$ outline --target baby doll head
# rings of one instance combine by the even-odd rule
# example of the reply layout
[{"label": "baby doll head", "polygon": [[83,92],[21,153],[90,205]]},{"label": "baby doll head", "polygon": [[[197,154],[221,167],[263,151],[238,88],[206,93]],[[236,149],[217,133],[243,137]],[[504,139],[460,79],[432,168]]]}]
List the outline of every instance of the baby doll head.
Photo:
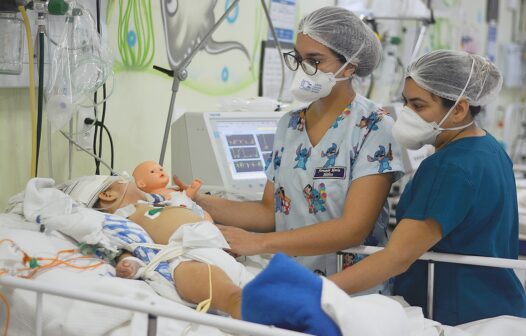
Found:
[{"label": "baby doll head", "polygon": [[137,166],[134,170],[132,174],[135,180],[136,184],[138,188],[145,192],[152,193],[156,192],[160,189],[165,189],[169,182],[169,178],[166,174],[162,166],[156,162],[152,161],[144,161]]}]

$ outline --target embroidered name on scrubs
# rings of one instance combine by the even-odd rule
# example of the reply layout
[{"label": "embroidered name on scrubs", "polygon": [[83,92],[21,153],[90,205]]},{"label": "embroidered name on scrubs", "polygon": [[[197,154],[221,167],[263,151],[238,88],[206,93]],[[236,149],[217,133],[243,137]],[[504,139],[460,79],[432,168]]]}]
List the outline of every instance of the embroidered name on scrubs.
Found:
[{"label": "embroidered name on scrubs", "polygon": [[[395,180],[401,176],[402,167],[399,145],[392,140],[391,129],[393,122],[377,105],[358,94],[355,99],[335,119],[318,143],[313,144],[308,136],[305,121],[307,109],[291,112],[283,117],[279,122],[274,142],[272,160],[268,166],[266,172],[269,181],[273,181],[276,231],[284,231],[293,230],[317,223],[341,217],[343,213],[347,194],[350,186],[355,179],[365,176],[378,174],[380,165],[385,172],[395,172]],[[319,256],[298,257],[297,260],[312,270],[319,270],[327,275],[336,272],[336,253]],[[386,229],[388,221],[388,207],[385,203],[371,233],[376,238],[380,245],[384,246],[387,239]],[[379,152],[375,159],[375,154],[383,145],[385,156],[389,151],[389,143],[392,143],[393,159],[385,162]],[[368,161],[367,154],[376,161]]]},{"label": "embroidered name on scrubs", "polygon": [[329,168],[316,168],[314,174],[314,179],[345,179],[346,175],[346,167],[331,167]]}]

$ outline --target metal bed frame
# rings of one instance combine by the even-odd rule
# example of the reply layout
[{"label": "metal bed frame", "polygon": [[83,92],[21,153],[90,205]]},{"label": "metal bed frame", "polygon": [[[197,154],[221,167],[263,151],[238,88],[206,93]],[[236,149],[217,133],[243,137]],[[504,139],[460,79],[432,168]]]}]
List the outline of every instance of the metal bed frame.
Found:
[{"label": "metal bed frame", "polygon": [[0,286],[15,288],[36,292],[35,331],[36,336],[43,336],[43,306],[44,294],[51,295],[83,301],[148,314],[148,319],[147,336],[155,336],[157,332],[157,317],[164,317],[200,325],[204,325],[214,327],[232,332],[236,332],[245,335],[270,336],[290,336],[305,335],[305,334],[280,328],[243,321],[211,314],[201,313],[188,309],[189,310],[174,311],[171,309],[160,306],[154,302],[141,301],[97,293],[89,293],[73,289],[60,287],[56,285],[48,284],[34,280],[25,279],[9,276],[0,276]]},{"label": "metal bed frame", "polygon": [[[43,332],[42,326],[43,318],[42,313],[44,294],[84,301],[148,314],[148,321],[147,336],[156,335],[158,317],[164,317],[217,328],[234,332],[251,335],[270,336],[285,336],[304,335],[303,333],[247,322],[210,314],[203,314],[192,310],[175,311],[161,307],[154,302],[146,302],[117,297],[98,293],[87,293],[37,281],[8,276],[1,276],[0,281],[0,286],[15,288],[36,292],[35,335],[41,336]],[[428,291],[427,295],[428,299],[427,307],[428,311],[428,318],[433,319],[434,280],[435,262],[442,262],[471,265],[526,270],[526,260],[518,260],[431,252],[427,252],[418,259],[428,261]],[[338,252],[338,270],[342,270],[343,260],[342,253],[355,253],[369,255],[384,249],[380,247],[364,246],[359,246]]]},{"label": "metal bed frame", "polygon": [[[427,304],[428,318],[433,319],[434,285],[435,262],[441,262],[461,264],[482,266],[502,268],[508,268],[518,270],[526,270],[526,260],[519,260],[500,258],[486,257],[443,253],[427,252],[417,259],[421,260],[428,261],[428,272],[427,295]],[[353,253],[369,255],[384,249],[381,247],[363,246],[363,245],[338,252],[337,265],[338,272],[343,269],[343,253]]]}]

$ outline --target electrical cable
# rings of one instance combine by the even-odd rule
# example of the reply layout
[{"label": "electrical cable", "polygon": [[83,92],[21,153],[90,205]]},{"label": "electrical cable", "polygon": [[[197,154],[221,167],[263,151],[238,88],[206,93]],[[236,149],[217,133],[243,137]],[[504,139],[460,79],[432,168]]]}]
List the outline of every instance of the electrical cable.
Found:
[{"label": "electrical cable", "polygon": [[39,159],[40,147],[42,132],[43,105],[44,91],[44,56],[45,52],[44,39],[45,34],[42,26],[39,26],[38,32],[39,38],[39,42],[38,46],[39,50],[38,63],[38,78],[39,82],[38,87],[38,103],[37,126],[37,138],[36,153],[35,174],[39,175],[38,174],[38,167]]},{"label": "electrical cable", "polygon": [[31,177],[36,177],[37,174],[36,169],[36,153],[37,141],[36,132],[37,134],[36,126],[37,122],[36,103],[36,96],[35,87],[34,70],[35,72],[33,57],[34,53],[32,41],[32,36],[31,29],[28,16],[24,6],[18,6],[18,10],[19,10],[23,18],[26,33],[26,37],[28,46],[29,64],[29,93],[30,99],[32,139],[31,167],[30,174]]},{"label": "electrical cable", "polygon": [[100,125],[106,132],[107,133],[110,144],[110,165],[113,170],[114,166],[114,147],[112,137],[107,126],[101,123],[101,125]]},{"label": "electrical cable", "polygon": [[[95,123],[94,145],[93,148],[94,152],[98,157],[102,159],[103,138],[103,134],[102,130],[104,127],[109,137],[110,135],[109,131],[104,125],[106,114],[106,109],[107,105],[106,102],[107,98],[106,83],[103,83],[103,109],[100,124]],[[96,15],[97,31],[100,36],[101,34],[101,21],[100,23],[101,13],[100,9],[101,5],[101,0],[96,0]],[[114,153],[113,146],[113,142],[110,137],[111,155],[111,167],[113,170]],[[96,160],[96,175],[100,175],[100,160]],[[97,104],[97,91],[94,95],[95,104]],[[97,153],[97,135],[99,136],[98,143],[98,156]],[[101,129],[99,134],[98,129]]]},{"label": "electrical cable", "polygon": [[96,129],[98,128],[96,127],[102,127],[106,132],[107,133],[110,144],[110,159],[111,157],[110,165],[113,170],[114,166],[114,146],[112,137],[110,132],[106,125],[102,124],[102,122],[89,118],[85,118],[83,122],[87,125],[95,125]]},{"label": "electrical cable", "polygon": [[96,160],[100,161],[100,163],[110,170],[112,176],[113,175],[119,175],[119,173],[113,170],[110,165],[109,165],[103,160],[99,157],[95,156],[94,154],[87,150],[79,144],[62,130],[58,131],[65,137],[69,140],[70,144],[72,144],[92,157]]},{"label": "electrical cable", "polygon": [[[34,277],[37,273],[48,270],[55,267],[62,266],[66,266],[78,270],[87,270],[96,268],[105,264],[105,262],[100,260],[96,263],[85,265],[78,265],[74,262],[81,260],[93,260],[98,258],[86,255],[77,256],[73,255],[80,253],[80,250],[72,249],[59,250],[55,257],[32,257],[18,246],[15,242],[10,239],[1,239],[0,244],[9,243],[15,252],[20,252],[22,256],[21,264],[28,266],[11,270],[3,268],[0,268],[0,276],[7,275],[11,275],[23,278],[30,279]],[[10,319],[10,307],[9,302],[5,296],[0,291],[0,300],[6,307],[5,313],[4,336],[8,335]],[[60,258],[63,254],[72,255],[71,256]]]}]

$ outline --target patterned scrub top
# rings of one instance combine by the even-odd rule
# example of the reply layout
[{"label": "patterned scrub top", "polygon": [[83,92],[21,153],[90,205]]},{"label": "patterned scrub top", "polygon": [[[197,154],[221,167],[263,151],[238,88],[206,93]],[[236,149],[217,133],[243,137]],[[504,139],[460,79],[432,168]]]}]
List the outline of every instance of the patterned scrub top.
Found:
[{"label": "patterned scrub top", "polygon": [[[273,154],[267,163],[266,173],[268,180],[274,183],[275,219],[276,231],[286,231],[337,218],[342,216],[347,193],[353,181],[364,176],[385,173],[395,173],[395,181],[404,175],[400,147],[394,140],[391,133],[393,119],[373,102],[358,94],[353,102],[344,109],[316,146],[311,145],[305,126],[305,116],[307,108],[287,113],[279,121],[274,142]],[[337,272],[337,260],[336,253],[318,256],[296,257],[296,260],[317,273],[328,275]],[[373,231],[364,243],[373,246],[385,246],[387,240],[388,206],[387,200],[377,220]],[[351,264],[356,262],[363,256],[352,256]]]}]

